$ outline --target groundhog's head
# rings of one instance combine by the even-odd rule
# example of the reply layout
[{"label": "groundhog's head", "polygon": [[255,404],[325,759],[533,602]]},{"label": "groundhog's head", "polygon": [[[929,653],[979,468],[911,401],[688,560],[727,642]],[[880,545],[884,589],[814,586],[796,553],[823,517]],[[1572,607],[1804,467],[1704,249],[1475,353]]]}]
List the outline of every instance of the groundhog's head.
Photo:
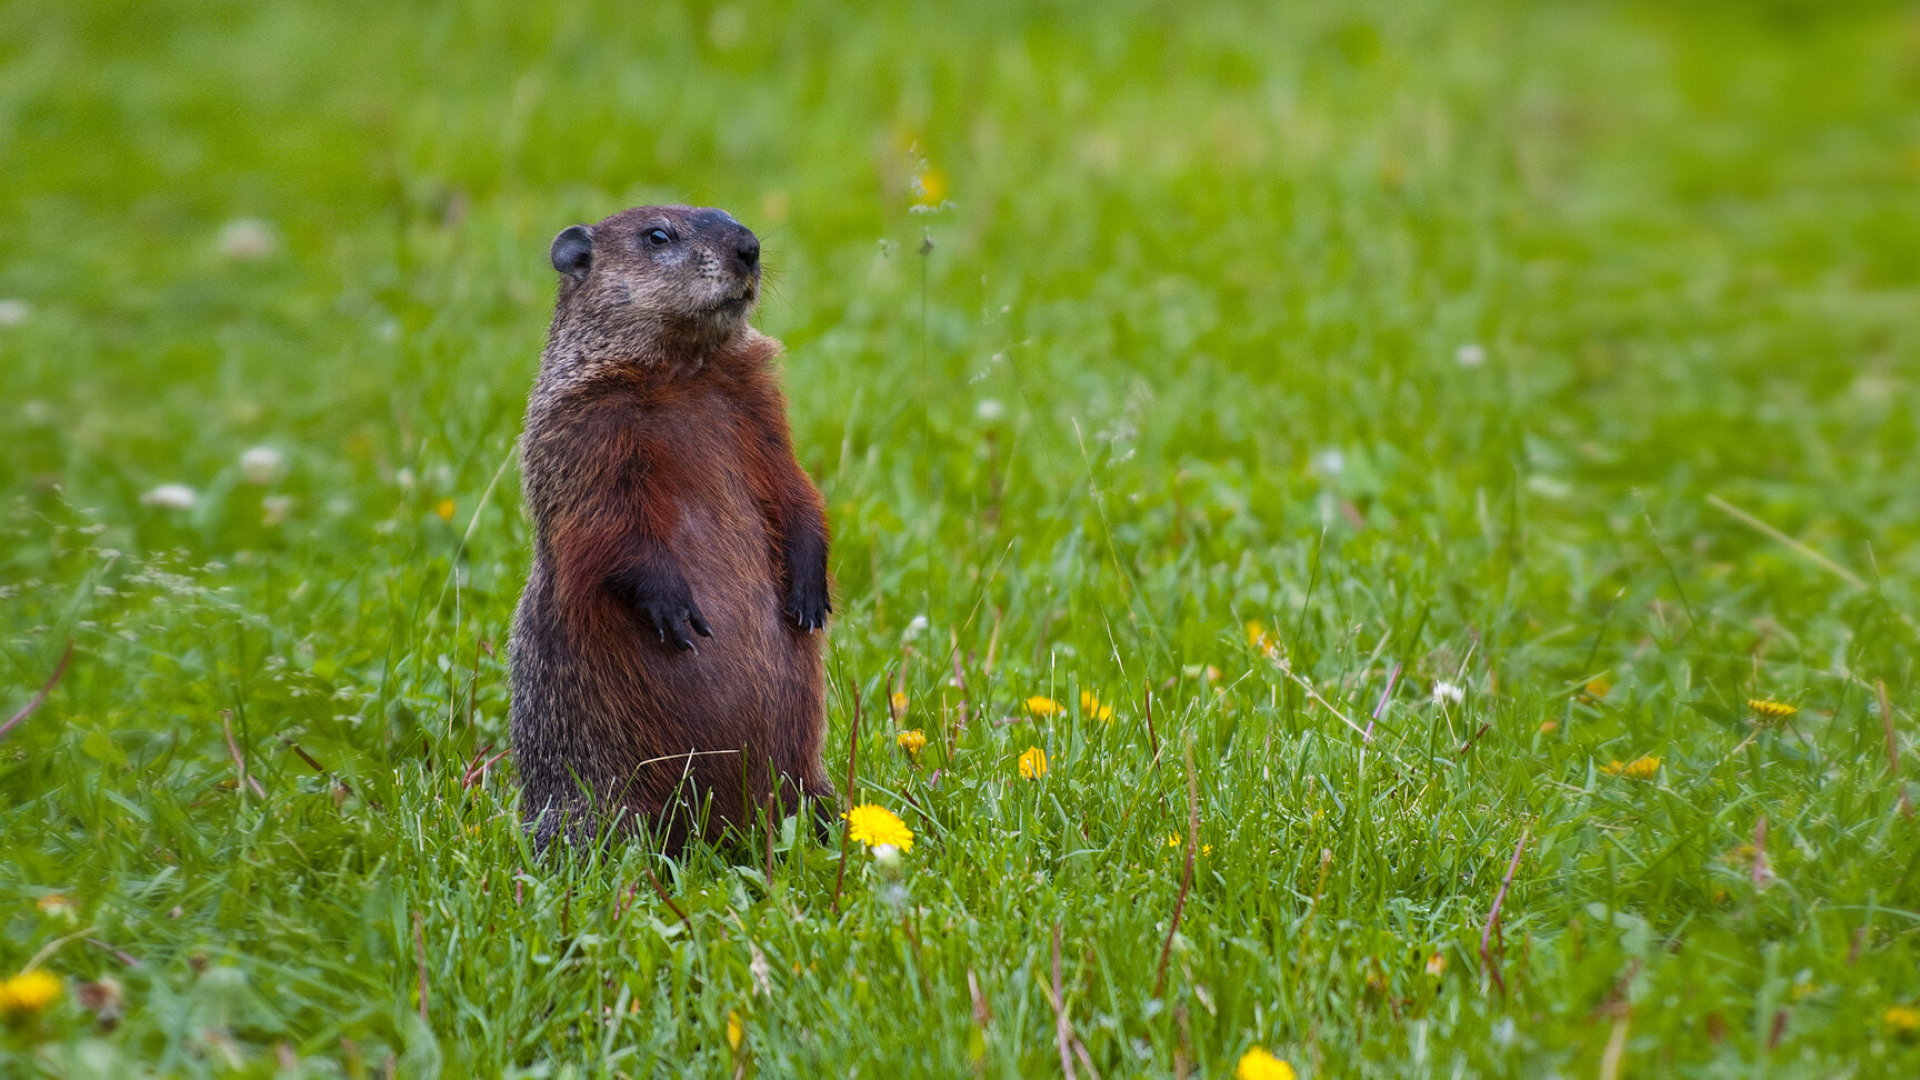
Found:
[{"label": "groundhog's head", "polygon": [[631,344],[641,353],[713,347],[741,331],[759,295],[760,245],[756,235],[722,210],[681,206],[646,206],[621,212],[591,226],[576,225],[563,230],[551,244],[551,262],[562,276],[557,320],[575,331],[586,331],[610,345]]}]

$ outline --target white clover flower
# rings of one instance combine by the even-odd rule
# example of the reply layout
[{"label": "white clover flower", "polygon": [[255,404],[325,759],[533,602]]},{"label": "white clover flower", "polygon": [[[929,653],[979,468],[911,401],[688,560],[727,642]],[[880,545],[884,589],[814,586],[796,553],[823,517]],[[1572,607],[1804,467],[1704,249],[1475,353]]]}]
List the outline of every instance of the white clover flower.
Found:
[{"label": "white clover flower", "polygon": [[1435,682],[1433,689],[1433,700],[1435,704],[1443,705],[1449,702],[1457,704],[1463,702],[1465,693],[1464,688],[1443,680]]},{"label": "white clover flower", "polygon": [[143,494],[140,498],[142,504],[169,509],[182,510],[191,509],[197,502],[198,497],[195,491],[186,485],[177,483],[168,483],[155,488]]},{"label": "white clover flower", "polygon": [[982,422],[994,422],[1004,417],[1006,410],[1004,404],[997,399],[987,398],[979,401],[976,407],[976,415]]},{"label": "white clover flower", "polygon": [[21,325],[32,315],[31,305],[25,300],[14,298],[0,299],[0,327],[9,327]]},{"label": "white clover flower", "polygon": [[1487,356],[1485,348],[1477,343],[1466,343],[1457,348],[1454,355],[1455,362],[1463,367],[1478,367],[1485,363]]},{"label": "white clover flower", "polygon": [[272,446],[262,445],[247,449],[240,455],[240,466],[242,474],[249,483],[262,486],[273,483],[285,473],[285,458],[282,452]]},{"label": "white clover flower", "polygon": [[228,258],[240,261],[256,261],[273,255],[278,247],[278,239],[271,225],[262,220],[249,218],[232,221],[222,228],[217,241],[220,252]]}]

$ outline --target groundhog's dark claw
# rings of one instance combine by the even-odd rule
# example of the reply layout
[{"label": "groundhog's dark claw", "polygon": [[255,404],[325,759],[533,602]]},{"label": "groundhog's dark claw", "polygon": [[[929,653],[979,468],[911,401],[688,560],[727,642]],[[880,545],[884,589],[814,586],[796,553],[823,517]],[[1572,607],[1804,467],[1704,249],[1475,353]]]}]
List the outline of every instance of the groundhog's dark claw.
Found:
[{"label": "groundhog's dark claw", "polygon": [[647,575],[633,570],[610,582],[616,591],[629,599],[640,617],[656,634],[663,645],[670,642],[681,651],[694,649],[694,643],[687,631],[687,626],[703,637],[712,637],[711,627],[692,598],[691,591],[676,569],[670,573]]},{"label": "groundhog's dark claw", "polygon": [[791,591],[787,605],[787,611],[799,629],[805,632],[814,632],[824,628],[831,606],[824,581],[814,586],[796,585]]}]

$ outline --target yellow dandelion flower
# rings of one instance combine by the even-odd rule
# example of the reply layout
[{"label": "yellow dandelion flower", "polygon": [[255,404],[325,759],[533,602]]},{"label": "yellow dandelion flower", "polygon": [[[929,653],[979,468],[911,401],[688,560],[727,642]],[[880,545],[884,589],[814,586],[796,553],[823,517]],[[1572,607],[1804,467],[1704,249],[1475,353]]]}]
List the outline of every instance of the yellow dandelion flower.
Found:
[{"label": "yellow dandelion flower", "polygon": [[944,200],[948,190],[948,184],[943,172],[928,163],[912,178],[911,185],[914,205],[926,207],[938,207]]},{"label": "yellow dandelion flower", "polygon": [[1429,957],[1425,964],[1425,970],[1428,975],[1437,977],[1443,974],[1447,966],[1447,959],[1441,954],[1437,952]]},{"label": "yellow dandelion flower", "polygon": [[730,1010],[727,1017],[726,1026],[726,1036],[730,1046],[734,1051],[738,1051],[744,1039],[744,1024],[738,1012],[734,1010]]},{"label": "yellow dandelion flower", "polygon": [[1895,1005],[1889,1007],[1883,1012],[1882,1019],[1884,1025],[1895,1033],[1904,1037],[1910,1037],[1920,1033],[1920,1008],[1912,1005]]},{"label": "yellow dandelion flower", "polygon": [[0,982],[0,1015],[23,1015],[41,1011],[57,1001],[63,990],[62,979],[43,969],[33,969]]},{"label": "yellow dandelion flower", "polygon": [[1044,751],[1036,746],[1031,746],[1018,758],[1018,768],[1021,776],[1026,779],[1037,780],[1044,777],[1049,769],[1048,759]]},{"label": "yellow dandelion flower", "polygon": [[1110,705],[1104,705],[1095,694],[1090,691],[1082,691],[1080,697],[1080,703],[1083,714],[1101,721],[1111,721],[1114,711]]},{"label": "yellow dandelion flower", "polygon": [[443,521],[451,521],[456,511],[456,503],[452,498],[440,500],[435,511],[436,515]]},{"label": "yellow dandelion flower", "polygon": [[1056,701],[1048,697],[1036,695],[1025,700],[1024,704],[1029,714],[1036,718],[1046,718],[1056,715],[1062,711],[1062,706]]},{"label": "yellow dandelion flower", "polygon": [[862,804],[841,815],[850,821],[850,837],[868,847],[891,845],[905,852],[912,850],[914,835],[901,819],[885,808],[870,804]]},{"label": "yellow dandelion flower", "polygon": [[1783,719],[1793,716],[1800,710],[1796,707],[1790,704],[1764,699],[1749,699],[1747,703],[1752,710],[1761,717],[1767,719]]},{"label": "yellow dandelion flower", "polygon": [[927,740],[923,731],[919,729],[913,729],[900,732],[896,738],[898,746],[903,749],[911,756],[916,757],[926,744]]},{"label": "yellow dandelion flower", "polygon": [[889,696],[889,708],[895,720],[899,719],[906,712],[909,701],[908,695],[902,691],[896,691]]},{"label": "yellow dandelion flower", "polygon": [[1250,647],[1266,655],[1271,656],[1277,652],[1277,644],[1269,634],[1263,623],[1257,620],[1251,620],[1245,623],[1245,628],[1246,639]]},{"label": "yellow dandelion flower", "polygon": [[1656,775],[1660,767],[1661,758],[1653,756],[1643,756],[1629,763],[1613,760],[1601,770],[1609,775],[1623,775],[1633,779],[1650,780]]},{"label": "yellow dandelion flower", "polygon": [[1234,1075],[1237,1080],[1296,1080],[1296,1073],[1289,1063],[1276,1057],[1262,1047],[1252,1047],[1239,1059]]}]

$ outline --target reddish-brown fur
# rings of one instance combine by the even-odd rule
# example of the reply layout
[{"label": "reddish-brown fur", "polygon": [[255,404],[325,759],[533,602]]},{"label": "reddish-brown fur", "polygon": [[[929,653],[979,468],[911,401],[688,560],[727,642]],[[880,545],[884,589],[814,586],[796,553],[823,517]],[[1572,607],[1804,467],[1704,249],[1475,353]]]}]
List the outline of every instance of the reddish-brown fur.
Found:
[{"label": "reddish-brown fur", "polygon": [[[757,241],[719,212],[645,206],[592,227],[590,268],[564,276],[552,334],[530,405],[522,446],[525,487],[537,534],[534,568],[514,620],[512,738],[529,819],[542,843],[561,831],[583,834],[617,820],[663,831],[669,844],[748,821],[776,788],[789,811],[800,795],[831,796],[821,761],[824,721],[819,629],[825,618],[827,533],[822,500],[795,458],[772,363],[780,346],[744,322],[758,286]],[[685,252],[635,238],[668,221]]]}]

